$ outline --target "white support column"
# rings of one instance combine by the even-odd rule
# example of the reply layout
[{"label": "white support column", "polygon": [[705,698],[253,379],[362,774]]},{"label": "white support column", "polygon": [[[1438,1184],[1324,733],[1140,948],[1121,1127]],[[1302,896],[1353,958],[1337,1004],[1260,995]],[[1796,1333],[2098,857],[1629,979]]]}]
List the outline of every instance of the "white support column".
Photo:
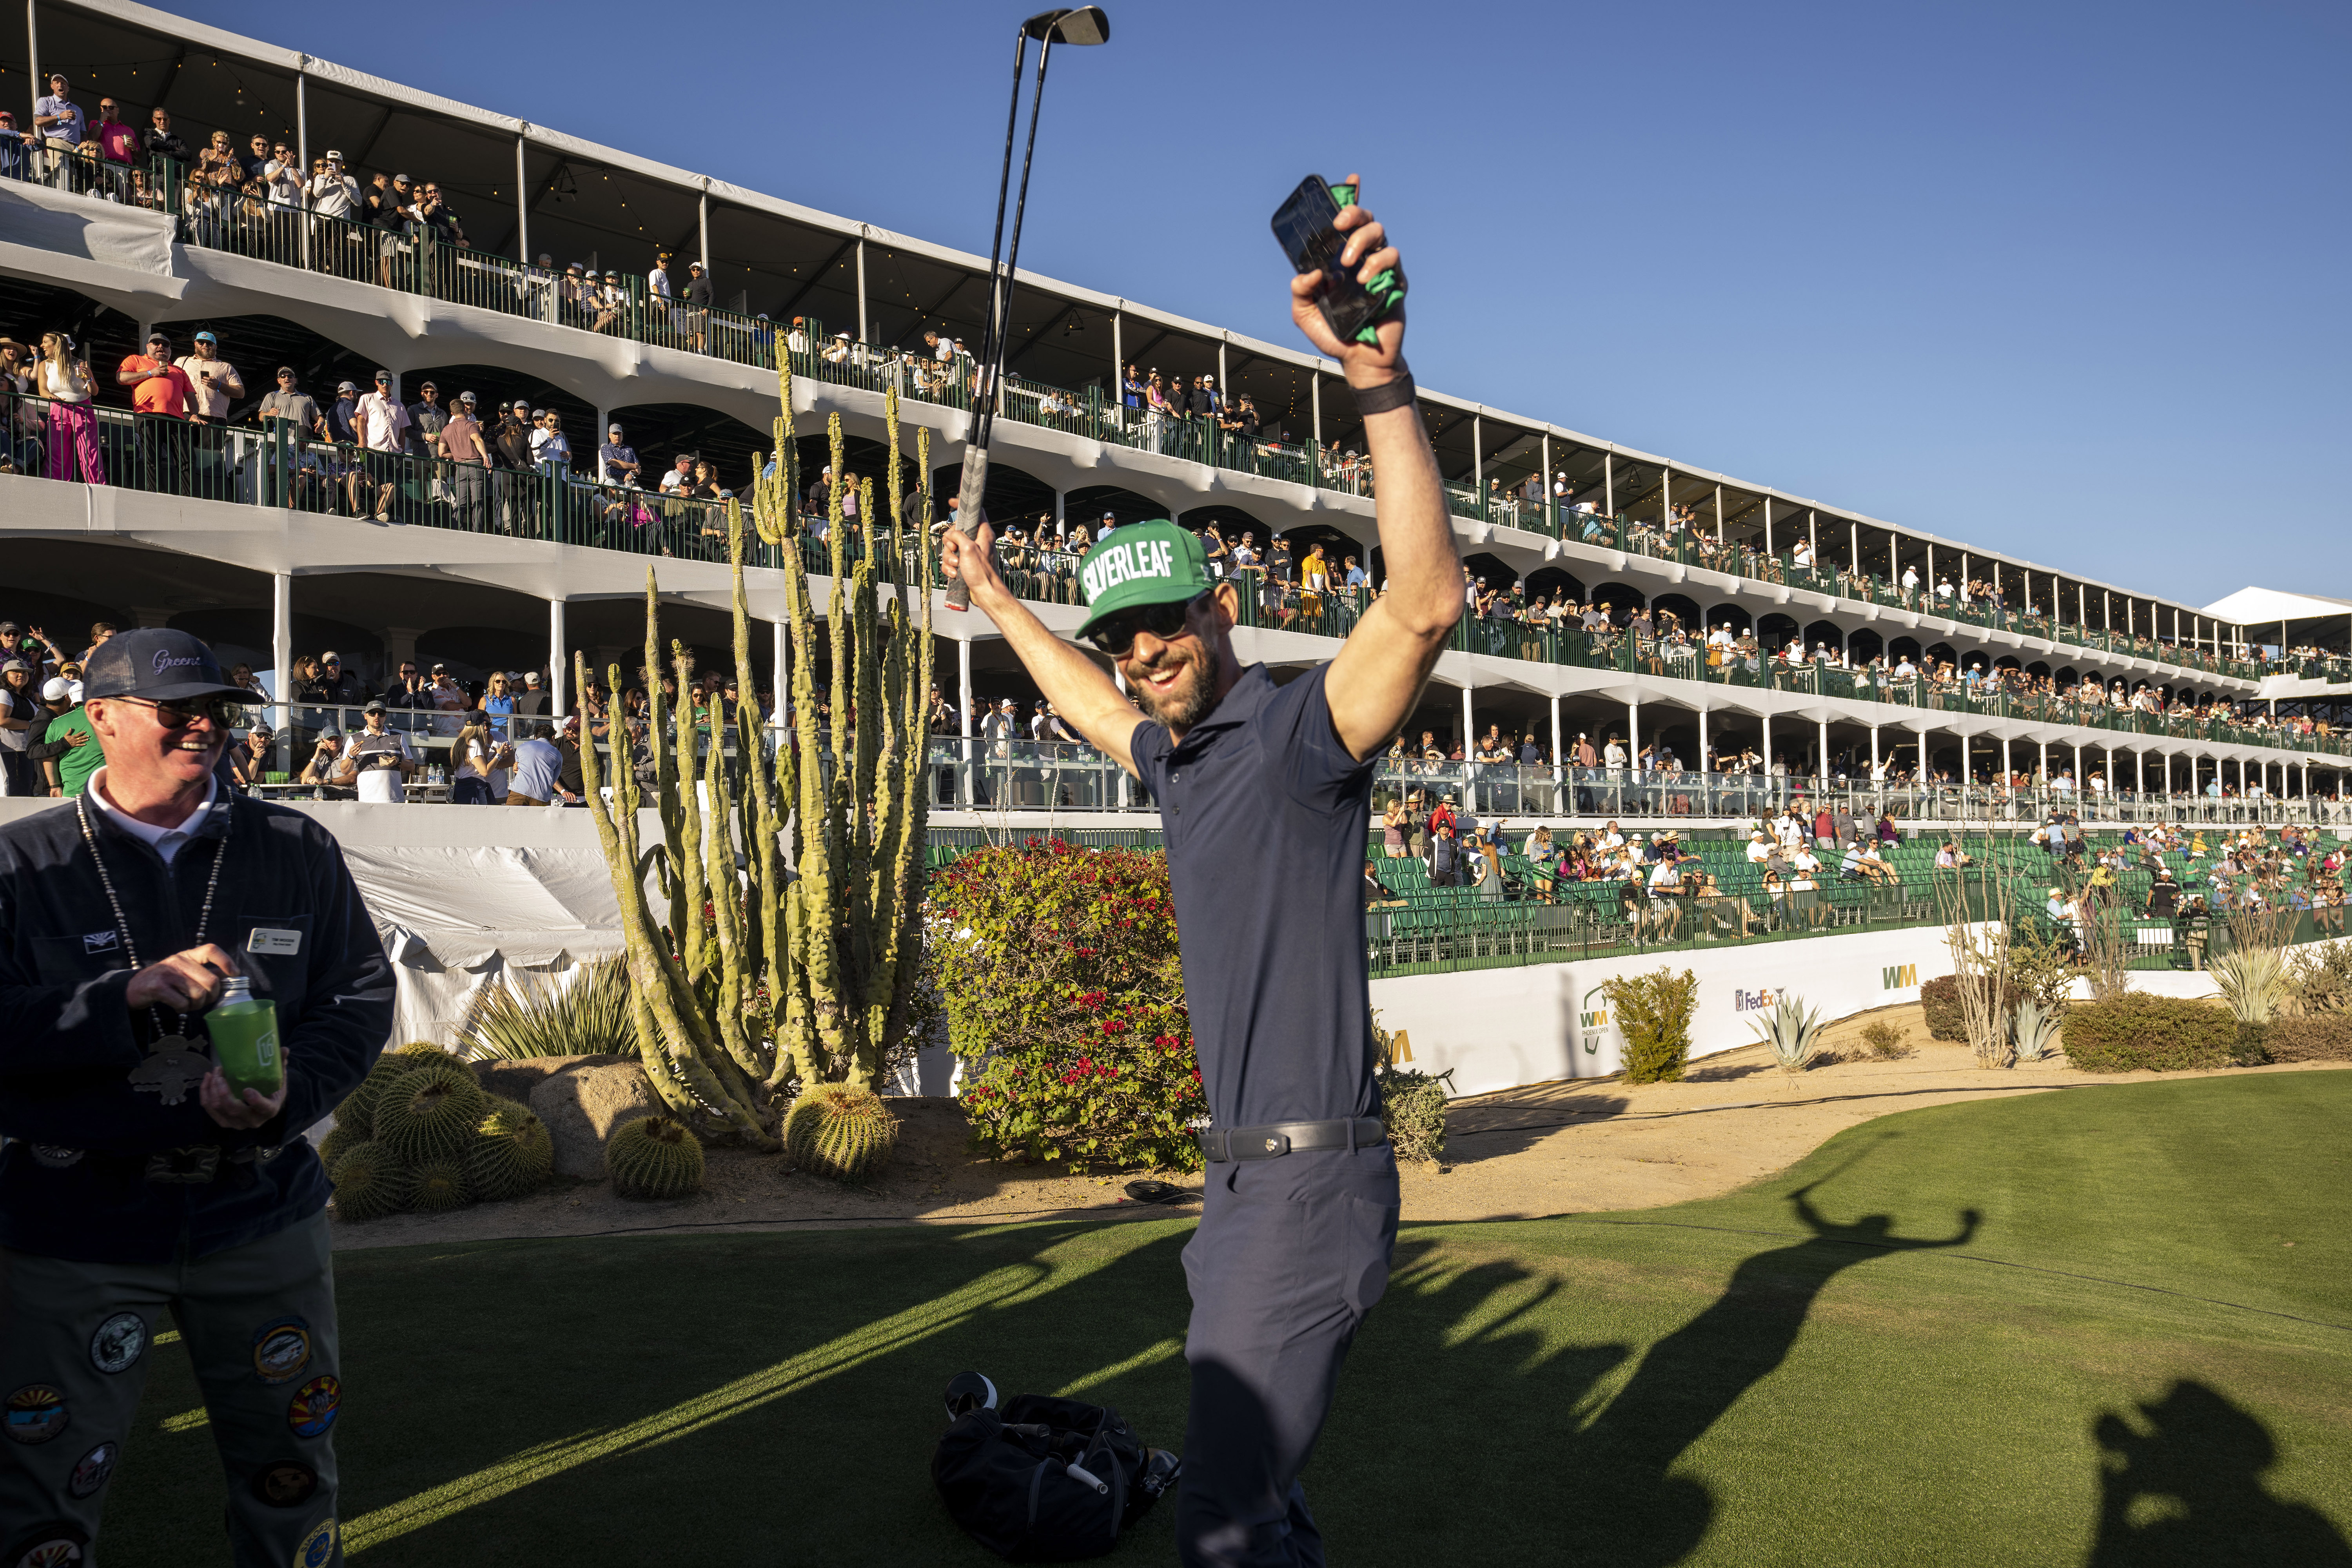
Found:
[{"label": "white support column", "polygon": [[1809,548],[1813,557],[1815,572],[1820,569],[1817,513],[1809,508],[1807,514],[1807,538]]},{"label": "white support column", "polygon": [[1850,520],[1850,542],[1849,569],[1858,576],[1863,572],[1863,562],[1859,545],[1859,521]]},{"label": "white support column", "polygon": [[1722,487],[1718,483],[1715,488],[1716,534],[1718,547],[1723,544],[1725,532]]},{"label": "white support column", "polygon": [[1540,451],[1542,467],[1540,507],[1548,517],[1553,502],[1553,477],[1549,437],[1548,431],[1540,437]]},{"label": "white support column", "polygon": [[2145,785],[2145,748],[2135,748],[2135,798],[2144,797],[2146,792]]},{"label": "white support column", "polygon": [[1615,513],[1613,492],[1613,452],[1604,452],[1604,511],[1613,519]]},{"label": "white support column", "polygon": [[1769,780],[1772,763],[1770,723],[1770,714],[1767,712],[1759,715],[1760,738],[1759,742],[1759,753],[1764,773]]},{"label": "white support column", "polygon": [[1768,495],[1763,501],[1764,553],[1769,556],[1774,553],[1772,521],[1772,500]]},{"label": "white support column", "polygon": [[530,258],[528,241],[528,193],[526,180],[525,133],[519,131],[515,142],[515,176],[517,187],[516,200],[518,225],[516,239],[516,258],[520,265],[529,265]]},{"label": "white support column", "polygon": [[706,281],[710,280],[711,275],[708,226],[708,192],[707,185],[698,195],[698,258],[701,262]]},{"label": "white support column", "polygon": [[551,716],[559,722],[569,711],[566,698],[569,683],[569,657],[565,626],[565,601],[561,596],[550,598],[549,698]]},{"label": "white support column", "polygon": [[23,129],[28,132],[33,129],[34,103],[44,92],[45,84],[41,79],[39,56],[37,0],[26,0],[28,54],[28,68],[30,75],[30,100],[26,102]]},{"label": "white support column", "polygon": [[1463,752],[1465,762],[1471,756],[1475,737],[1472,687],[1465,681],[1461,689],[1461,700],[1463,732]]},{"label": "white support column", "polygon": [[1310,372],[1311,432],[1318,456],[1315,463],[1310,468],[1310,472],[1320,473],[1320,453],[1323,442],[1320,406],[1320,372]]},{"label": "white support column", "polygon": [[1696,765],[1696,770],[1703,773],[1710,771],[1708,709],[1703,705],[1696,710],[1697,730],[1698,734]]},{"label": "white support column", "polygon": [[1123,395],[1125,363],[1123,355],[1123,311],[1114,310],[1111,321],[1113,334],[1113,360],[1112,374],[1108,384],[1109,391],[1108,402],[1115,407],[1124,408]]},{"label": "white support column", "polygon": [[1958,731],[1960,766],[1958,779],[1964,788],[1969,784],[1971,777],[1971,752],[1970,738],[1967,731]]},{"label": "white support column", "polygon": [[973,710],[974,700],[971,668],[971,644],[967,638],[957,642],[960,682],[959,716],[960,720],[961,794],[962,802],[967,807],[975,804],[977,775],[972,741],[974,731]]},{"label": "white support column", "polygon": [[781,723],[790,711],[790,687],[788,678],[788,662],[789,638],[787,622],[778,620],[770,622],[772,633],[771,688],[774,701],[774,718]]},{"label": "white support column", "polygon": [[[1473,424],[1474,493],[1480,505],[1484,505],[1485,483],[1483,468],[1483,455],[1484,449],[1482,416],[1474,411]],[[1223,351],[1221,344],[1221,363]]]},{"label": "white support column", "polygon": [[[300,55],[298,58],[295,84],[297,168],[307,187],[310,164],[308,149],[306,75],[302,66],[309,57]],[[302,264],[307,269],[311,264],[311,226],[307,220],[300,225],[301,240],[300,251]]]},{"label": "white support column", "polygon": [[1671,492],[1671,464],[1662,469],[1661,479],[1661,517],[1660,525],[1662,531],[1672,513]]},{"label": "white support column", "polygon": [[2011,740],[2005,736],[2001,740],[2001,757],[2002,781],[2004,787],[2008,787],[2013,778],[2013,769],[2011,759]]},{"label": "white support column", "polygon": [[[870,342],[866,259],[866,246],[865,238],[861,237],[856,244],[856,273],[858,311],[858,340],[862,344]],[[706,274],[708,271],[708,261],[706,257]]]},{"label": "white support column", "polygon": [[1874,721],[1869,727],[1871,752],[1871,768],[1874,777],[1882,764],[1880,746],[1880,725]]},{"label": "white support column", "polygon": [[2038,771],[2042,786],[2046,788],[2050,782],[2048,750],[2048,744],[2045,741],[2038,743]]},{"label": "white support column", "polygon": [[1823,718],[1818,721],[1818,745],[1815,777],[1825,779],[1830,775],[1829,727],[1827,721]]},{"label": "white support column", "polygon": [[1559,696],[1556,694],[1549,699],[1551,743],[1551,752],[1555,783],[1560,779],[1563,762]]},{"label": "white support column", "polygon": [[[272,650],[274,671],[273,693],[280,703],[289,701],[291,695],[291,667],[293,657],[291,625],[291,574],[276,573],[273,576],[273,618]],[[290,721],[290,709],[281,708],[273,722],[273,728],[284,730]]]},{"label": "white support column", "polygon": [[1220,399],[1230,398],[1232,395],[1228,366],[1227,343],[1221,339],[1218,345],[1218,381],[1219,395]]},{"label": "white support column", "polygon": [[1637,768],[1642,746],[1639,714],[1639,703],[1638,699],[1629,700],[1627,704],[1627,721],[1628,725],[1627,752],[1629,769]]}]

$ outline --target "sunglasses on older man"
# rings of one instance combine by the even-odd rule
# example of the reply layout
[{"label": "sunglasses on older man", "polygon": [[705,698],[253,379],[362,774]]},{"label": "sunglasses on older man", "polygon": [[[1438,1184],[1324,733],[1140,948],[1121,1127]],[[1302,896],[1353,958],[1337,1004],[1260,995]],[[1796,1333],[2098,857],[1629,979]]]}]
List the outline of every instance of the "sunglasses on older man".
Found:
[{"label": "sunglasses on older man", "polygon": [[1115,615],[1087,634],[1087,640],[1112,658],[1126,658],[1139,633],[1148,633],[1161,640],[1171,640],[1185,631],[1192,607],[1209,596],[1209,590],[1187,599],[1143,605]]},{"label": "sunglasses on older man", "polygon": [[244,705],[231,699],[217,697],[186,700],[153,700],[124,697],[110,700],[152,709],[161,726],[170,730],[185,729],[200,716],[219,729],[242,724]]}]

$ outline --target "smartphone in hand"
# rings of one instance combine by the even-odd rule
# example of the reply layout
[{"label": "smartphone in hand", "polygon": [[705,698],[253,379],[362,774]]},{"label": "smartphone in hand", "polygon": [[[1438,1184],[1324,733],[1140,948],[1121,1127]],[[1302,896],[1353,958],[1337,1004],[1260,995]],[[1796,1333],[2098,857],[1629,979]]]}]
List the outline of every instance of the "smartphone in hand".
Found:
[{"label": "smartphone in hand", "polygon": [[1318,175],[1308,175],[1287,197],[1272,218],[1272,230],[1297,273],[1323,272],[1316,300],[1334,335],[1344,342],[1354,339],[1361,329],[1382,315],[1385,307],[1359,282],[1352,270],[1343,270],[1338,263],[1347,238],[1335,226],[1340,207],[1330,185]]}]

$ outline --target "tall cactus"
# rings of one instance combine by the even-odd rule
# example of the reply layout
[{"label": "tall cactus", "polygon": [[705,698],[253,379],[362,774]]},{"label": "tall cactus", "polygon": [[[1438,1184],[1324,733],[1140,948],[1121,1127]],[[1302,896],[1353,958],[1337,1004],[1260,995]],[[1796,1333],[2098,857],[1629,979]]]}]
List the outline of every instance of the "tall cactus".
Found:
[{"label": "tall cactus", "polygon": [[[593,747],[583,747],[583,781],[621,908],[640,1056],[664,1101],[704,1128],[773,1149],[774,1102],[788,1083],[843,1082],[871,1089],[908,1029],[920,956],[921,851],[927,832],[926,720],[933,668],[928,535],[901,540],[903,481],[896,393],[887,394],[889,524],[877,535],[868,480],[850,539],[838,483],[829,507],[831,595],[824,617],[835,727],[828,736],[818,711],[819,623],[794,522],[798,478],[788,363],[782,373],[775,471],[754,482],[751,525],[780,554],[787,605],[793,722],[767,755],[756,698],[743,572],[745,518],[739,505],[728,505],[739,742],[734,759],[699,731],[688,696],[693,658],[680,643],[669,648],[680,698],[671,704],[660,691],[657,581],[648,569],[646,645],[650,799],[628,764],[626,733],[615,732],[611,806]],[[882,597],[878,553],[903,563],[911,542],[918,581]],[[656,810],[662,839],[640,846],[639,806]],[[840,416],[827,423],[835,475],[844,473]],[[645,883],[656,876],[669,918],[659,921]],[[918,433],[918,466],[929,481],[929,431]],[[586,688],[585,659],[575,658],[577,689]],[[623,689],[622,669],[612,667],[610,689]]]}]

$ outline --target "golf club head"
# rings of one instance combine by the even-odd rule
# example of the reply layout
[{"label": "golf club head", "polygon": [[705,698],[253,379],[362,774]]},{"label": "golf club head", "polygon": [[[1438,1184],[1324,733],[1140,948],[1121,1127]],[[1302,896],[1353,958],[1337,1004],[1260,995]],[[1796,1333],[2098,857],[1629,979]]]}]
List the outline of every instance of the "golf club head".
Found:
[{"label": "golf club head", "polygon": [[1108,43],[1110,34],[1107,15],[1100,6],[1087,5],[1066,10],[1054,26],[1053,37],[1058,41],[1072,45],[1098,45]]},{"label": "golf club head", "polygon": [[995,1408],[998,1401],[997,1391],[990,1379],[976,1372],[963,1372],[955,1375],[947,1386],[945,1396],[946,1409],[952,1421],[974,1410]]}]

